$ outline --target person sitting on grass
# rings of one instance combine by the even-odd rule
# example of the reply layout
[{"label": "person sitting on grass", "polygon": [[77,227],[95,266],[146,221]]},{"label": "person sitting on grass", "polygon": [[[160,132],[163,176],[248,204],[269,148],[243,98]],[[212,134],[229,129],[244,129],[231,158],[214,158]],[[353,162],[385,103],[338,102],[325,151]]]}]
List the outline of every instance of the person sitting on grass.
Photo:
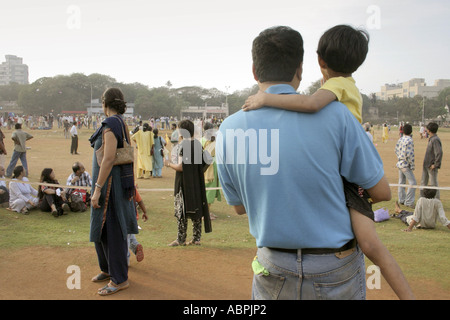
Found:
[{"label": "person sitting on grass", "polygon": [[411,232],[416,225],[420,228],[434,229],[436,225],[436,221],[439,220],[445,226],[450,229],[450,220],[447,219],[443,208],[442,202],[438,199],[435,198],[436,194],[436,189],[424,189],[423,191],[424,197],[420,197],[415,206],[414,212],[411,212],[401,209],[398,202],[395,203],[395,213],[393,217],[401,219],[408,227],[402,231]]},{"label": "person sitting on grass", "polygon": [[28,214],[31,209],[35,208],[38,204],[38,191],[29,184],[25,183],[21,183],[21,181],[28,182],[28,179],[24,176],[26,175],[26,171],[23,166],[16,166],[13,172],[12,180],[9,185],[10,195],[9,206],[8,210],[19,212],[23,214]]},{"label": "person sitting on grass", "polygon": [[[66,188],[65,191],[66,196],[70,209],[75,212],[78,211],[85,211],[90,204],[90,193],[82,188],[77,189],[75,188]],[[66,185],[70,186],[91,187],[92,185],[92,180],[89,174],[85,169],[84,165],[81,162],[77,161],[72,165],[72,171],[71,175],[67,178]]]},{"label": "person sitting on grass", "polygon": [[[6,186],[6,181],[4,180],[0,180],[0,207],[5,208],[7,208],[9,205],[9,191]],[[1,164],[0,166],[0,177],[1,179],[5,179],[5,169]]]},{"label": "person sitting on grass", "polygon": [[[53,186],[44,185],[40,185],[39,190],[39,200],[40,198],[39,206],[42,212],[51,212],[54,217],[57,217],[63,214],[70,209],[67,203],[65,194],[64,189]],[[48,184],[59,184],[58,180],[56,180],[54,171],[50,168],[44,168],[41,174],[40,182]]]}]

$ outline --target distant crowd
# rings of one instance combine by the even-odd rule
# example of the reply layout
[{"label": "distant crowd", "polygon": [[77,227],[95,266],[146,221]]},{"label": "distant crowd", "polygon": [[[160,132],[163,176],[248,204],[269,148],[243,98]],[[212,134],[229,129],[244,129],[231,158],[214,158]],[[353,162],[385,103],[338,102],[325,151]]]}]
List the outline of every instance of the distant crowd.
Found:
[{"label": "distant crowd", "polygon": [[[69,114],[59,114],[55,115],[52,113],[37,115],[22,115],[10,113],[5,113],[0,116],[0,127],[10,130],[14,129],[16,123],[22,124],[22,127],[34,130],[46,130],[53,129],[54,124],[59,129],[63,128],[68,130],[74,123],[78,129],[84,128],[96,130],[101,122],[106,118],[104,114],[100,114],[98,113],[90,115],[86,114],[77,114],[73,113]],[[172,116],[152,117],[145,119],[153,129],[170,130],[172,124],[179,121],[177,117]],[[192,121],[201,128],[205,122],[209,122],[216,124],[220,124],[224,119],[214,117],[202,118],[198,117],[194,118],[190,117],[184,117],[184,119],[188,119]],[[142,116],[136,115],[134,116],[126,116],[125,119],[128,125],[135,127],[144,120]]]}]

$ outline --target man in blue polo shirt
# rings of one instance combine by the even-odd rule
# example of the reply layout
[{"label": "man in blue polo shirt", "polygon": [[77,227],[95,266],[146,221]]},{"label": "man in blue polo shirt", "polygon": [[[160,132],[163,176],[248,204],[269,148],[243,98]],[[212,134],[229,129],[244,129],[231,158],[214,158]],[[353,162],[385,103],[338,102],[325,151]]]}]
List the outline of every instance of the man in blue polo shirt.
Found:
[{"label": "man in blue polo shirt", "polygon": [[[355,118],[344,105],[338,102],[333,102],[317,113],[300,113],[267,107],[249,112],[240,111],[230,116],[222,123],[217,137],[216,158],[220,180],[227,202],[234,207],[238,214],[248,214],[250,232],[255,237],[258,250],[253,266],[255,272],[252,295],[254,299],[314,299],[318,298],[365,299],[365,274],[363,254],[355,243],[349,213],[344,197],[342,177],[368,190],[371,196],[380,200],[374,192],[382,181],[382,189],[389,188],[384,177],[383,164],[376,150]],[[295,94],[301,81],[303,54],[303,40],[298,32],[287,27],[274,27],[264,31],[253,41],[253,72],[260,89],[269,93],[282,94]]]}]

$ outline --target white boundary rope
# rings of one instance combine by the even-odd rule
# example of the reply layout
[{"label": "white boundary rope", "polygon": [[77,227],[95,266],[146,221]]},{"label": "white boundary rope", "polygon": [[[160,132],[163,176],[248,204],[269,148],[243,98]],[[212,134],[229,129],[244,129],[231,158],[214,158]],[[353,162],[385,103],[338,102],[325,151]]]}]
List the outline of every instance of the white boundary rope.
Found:
[{"label": "white boundary rope", "polygon": [[91,188],[92,187],[80,186],[72,186],[66,185],[52,184],[39,182],[25,181],[15,179],[1,178],[0,177],[0,181],[12,182],[19,183],[34,185],[40,185],[59,188],[67,189],[65,188],[79,189],[90,190]]},{"label": "white boundary rope", "polygon": [[428,189],[445,190],[450,190],[450,187],[443,187],[429,186],[417,185],[413,185],[395,184],[389,184],[390,187],[405,187],[409,188],[424,189]]},{"label": "white boundary rope", "polygon": [[[53,184],[38,182],[26,181],[16,180],[5,178],[0,178],[0,181],[13,182],[28,184],[33,185],[42,185],[46,186],[67,189],[65,188],[90,190],[92,187],[79,186],[75,186],[63,185]],[[402,187],[420,189],[429,189],[444,190],[449,191],[450,187],[444,187],[428,186],[416,185],[394,184],[389,184],[390,187]],[[169,192],[173,191],[173,188],[154,188],[150,189],[142,188],[138,188],[139,192]],[[221,186],[214,188],[206,188],[206,190],[222,190]]]}]

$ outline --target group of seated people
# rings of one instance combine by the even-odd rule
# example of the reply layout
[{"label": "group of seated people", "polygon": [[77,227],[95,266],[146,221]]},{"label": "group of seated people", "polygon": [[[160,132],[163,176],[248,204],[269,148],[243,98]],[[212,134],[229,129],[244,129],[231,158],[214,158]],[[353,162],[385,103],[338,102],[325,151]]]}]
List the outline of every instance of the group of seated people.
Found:
[{"label": "group of seated people", "polygon": [[[54,170],[50,168],[43,168],[40,179],[40,184],[37,190],[33,188],[26,176],[26,171],[22,166],[18,166],[14,169],[12,180],[7,189],[5,180],[0,180],[0,206],[23,214],[28,214],[31,209],[38,208],[42,211],[47,212],[51,212],[53,216],[57,217],[71,211],[75,212],[80,211],[85,211],[90,202],[90,194],[88,189],[92,184],[91,177],[81,162],[75,162],[72,167],[72,174],[67,178],[66,186],[82,187],[78,188],[67,187],[67,188],[58,187],[59,183],[56,177]],[[0,178],[4,178],[5,168],[0,166]]]}]

